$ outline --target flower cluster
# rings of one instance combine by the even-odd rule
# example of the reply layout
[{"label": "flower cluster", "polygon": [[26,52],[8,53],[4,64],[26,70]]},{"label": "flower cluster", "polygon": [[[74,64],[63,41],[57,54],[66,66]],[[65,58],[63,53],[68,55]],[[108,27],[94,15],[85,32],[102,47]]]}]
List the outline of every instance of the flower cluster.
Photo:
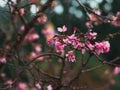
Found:
[{"label": "flower cluster", "polygon": [[[75,57],[74,52],[76,50],[81,51],[82,55],[83,54],[87,51],[91,52],[91,53],[99,55],[99,54],[104,53],[108,53],[110,50],[110,45],[109,41],[105,41],[99,42],[101,41],[96,41],[97,33],[92,31],[93,30],[88,30],[88,32],[84,34],[83,33],[77,34],[79,33],[73,33],[73,34],[69,36],[63,35],[58,35],[54,37],[54,41],[55,47],[57,52],[61,52],[65,50],[66,47],[69,48],[68,50],[70,49],[66,55],[67,60],[73,62],[75,61]],[[67,27],[65,25],[61,28],[58,28],[58,31],[61,32],[65,32],[67,31]]]},{"label": "flower cluster", "polygon": [[111,16],[111,20],[113,25],[118,26],[120,26],[120,12],[117,12],[116,16]]}]

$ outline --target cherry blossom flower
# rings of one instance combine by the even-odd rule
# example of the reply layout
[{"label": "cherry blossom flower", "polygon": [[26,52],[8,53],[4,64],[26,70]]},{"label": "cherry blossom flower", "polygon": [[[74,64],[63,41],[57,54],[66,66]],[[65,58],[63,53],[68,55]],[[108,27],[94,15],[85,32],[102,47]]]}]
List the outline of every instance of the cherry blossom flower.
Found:
[{"label": "cherry blossom flower", "polygon": [[52,86],[50,85],[48,85],[47,88],[47,90],[53,90]]},{"label": "cherry blossom flower", "polygon": [[91,29],[89,32],[88,30],[87,37],[88,39],[92,40],[96,39],[97,33],[96,32],[92,32]]},{"label": "cherry blossom flower", "polygon": [[24,31],[25,30],[25,26],[23,24],[20,28],[21,31]]},{"label": "cherry blossom flower", "polygon": [[0,57],[0,63],[6,63],[7,62],[5,57]]},{"label": "cherry blossom flower", "polygon": [[55,33],[54,30],[54,26],[50,23],[48,24],[47,24],[43,30],[42,31],[42,32],[45,36],[47,44],[52,44],[52,41]]},{"label": "cherry blossom flower", "polygon": [[27,85],[25,84],[27,83],[20,82],[18,85],[19,90],[26,90]]},{"label": "cherry blossom flower", "polygon": [[34,51],[32,52],[28,55],[29,60],[30,59],[32,59],[38,56],[37,55]]},{"label": "cherry blossom flower", "polygon": [[67,60],[70,62],[75,62],[75,54],[74,56],[73,51],[69,51],[66,55]]},{"label": "cherry blossom flower", "polygon": [[83,46],[84,48],[84,43],[82,43],[77,41],[75,42],[74,40],[73,44],[74,48],[80,50]]},{"label": "cherry blossom flower", "polygon": [[95,42],[95,53],[99,55],[101,53],[106,53],[110,51],[110,45],[108,41],[104,41],[99,43],[97,42]]},{"label": "cherry blossom flower", "polygon": [[14,84],[12,83],[14,82],[10,79],[6,81],[5,84],[10,85]]},{"label": "cherry blossom flower", "polygon": [[113,74],[114,72],[114,75],[116,75],[120,73],[120,67],[115,67],[114,70]]},{"label": "cherry blossom flower", "polygon": [[47,39],[47,44],[52,44],[53,40],[54,39],[49,39],[48,41]]},{"label": "cherry blossom flower", "polygon": [[0,76],[2,77],[6,77],[6,74],[5,73],[1,73]]},{"label": "cherry blossom flower", "polygon": [[41,90],[41,87],[40,83],[36,83],[35,86],[40,90]]},{"label": "cherry blossom flower", "polygon": [[86,44],[89,49],[93,51],[94,47],[95,46],[91,44],[90,41],[87,41]]},{"label": "cherry blossom flower", "polygon": [[57,41],[55,43],[56,50],[57,52],[61,52],[65,49],[63,48],[66,46],[61,43]]},{"label": "cherry blossom flower", "polygon": [[110,43],[108,41],[104,41],[102,42],[104,46],[103,49],[104,53],[106,53],[110,51]]},{"label": "cherry blossom flower", "polygon": [[59,32],[66,32],[67,31],[67,27],[64,25],[62,28],[60,27],[57,28]]},{"label": "cherry blossom flower", "polygon": [[20,14],[22,17],[25,13],[25,12],[24,8],[21,8],[20,10]]},{"label": "cherry blossom flower", "polygon": [[116,26],[120,26],[120,12],[117,12],[116,16],[111,16],[112,24]]},{"label": "cherry blossom flower", "polygon": [[[75,50],[77,50],[81,51],[82,54],[85,54],[86,51],[89,51],[95,54],[99,54],[98,55],[102,53],[108,53],[110,50],[110,45],[109,41],[104,41],[100,42],[100,41],[98,42],[96,41],[97,33],[92,31],[93,30],[90,30],[85,34],[82,33],[78,35],[79,34],[73,33],[72,35],[61,37],[60,38],[58,34],[56,37],[53,38],[53,39],[55,43],[55,47],[57,52],[61,52],[65,49],[63,48],[69,47]],[[75,56],[73,55],[73,51],[69,51],[66,55],[67,59],[70,61],[74,62],[75,60]],[[64,31],[61,27],[60,30],[61,32]]]},{"label": "cherry blossom flower", "polygon": [[93,14],[95,13],[90,13],[92,14],[89,14],[89,17],[92,22],[98,22],[98,18],[97,15]]},{"label": "cherry blossom flower", "polygon": [[36,45],[35,48],[36,53],[37,52],[41,52],[42,50],[40,45]]},{"label": "cherry blossom flower", "polygon": [[104,47],[103,43],[99,42],[95,42],[95,50],[94,50],[96,55],[97,54],[100,55],[98,54],[103,53],[103,49]]},{"label": "cherry blossom flower", "polygon": [[39,35],[36,33],[33,33],[29,34],[24,38],[29,41],[33,41],[37,39],[39,39]]},{"label": "cherry blossom flower", "polygon": [[70,35],[72,36],[67,36],[67,38],[62,40],[64,41],[63,42],[67,44],[71,44],[75,41],[77,41],[77,36],[76,38],[75,34]]},{"label": "cherry blossom flower", "polygon": [[39,17],[37,19],[38,22],[42,24],[46,23],[47,19],[47,17],[44,13],[40,13]]}]

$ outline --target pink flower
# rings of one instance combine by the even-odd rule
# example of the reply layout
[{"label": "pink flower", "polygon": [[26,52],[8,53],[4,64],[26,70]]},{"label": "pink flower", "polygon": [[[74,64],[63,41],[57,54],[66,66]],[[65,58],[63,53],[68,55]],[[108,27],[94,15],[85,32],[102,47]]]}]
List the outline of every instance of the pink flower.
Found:
[{"label": "pink flower", "polygon": [[47,88],[47,90],[53,90],[52,86],[50,85],[48,85]]},{"label": "pink flower", "polygon": [[100,55],[98,54],[102,53],[106,53],[110,51],[110,45],[108,41],[104,41],[99,43],[97,42],[95,42],[95,50],[94,50],[96,54]]},{"label": "pink flower", "polygon": [[10,79],[6,81],[5,84],[12,85],[13,83],[14,82]]},{"label": "pink flower", "polygon": [[86,22],[85,26],[86,24],[86,27],[90,28],[92,26],[91,23],[92,22]]},{"label": "pink flower", "polygon": [[5,73],[1,73],[0,76],[1,77],[3,78],[7,76],[6,75]]},{"label": "pink flower", "polygon": [[20,10],[20,14],[22,17],[25,13],[25,12],[24,8],[21,8]]},{"label": "pink flower", "polygon": [[110,51],[110,43],[108,41],[104,41],[102,42],[104,46],[103,49],[104,53],[106,53]]},{"label": "pink flower", "polygon": [[44,13],[40,13],[39,17],[37,19],[38,22],[42,24],[46,23],[47,19],[47,17]]},{"label": "pink flower", "polygon": [[20,28],[21,31],[24,31],[25,30],[25,26],[23,24]]},{"label": "pink flower", "polygon": [[5,57],[1,57],[0,59],[0,63],[6,63],[7,62]]},{"label": "pink flower", "polygon": [[40,83],[36,83],[35,86],[40,90],[41,90],[41,87]]},{"label": "pink flower", "polygon": [[78,41],[76,36],[74,35],[76,34],[71,34],[73,35],[69,36],[65,39],[63,39],[63,42],[66,44],[73,44],[74,41]]},{"label": "pink flower", "polygon": [[36,20],[40,23],[43,24],[47,21],[47,17],[41,17],[43,18],[40,17]]},{"label": "pink flower", "polygon": [[85,44],[77,41],[75,42],[74,40],[73,45],[75,49],[79,49],[80,50],[84,45]]},{"label": "pink flower", "polygon": [[89,49],[93,51],[94,47],[95,46],[91,44],[90,41],[87,41],[86,44]]},{"label": "pink flower", "polygon": [[92,22],[98,22],[98,18],[97,15],[93,14],[95,13],[90,13],[92,14],[89,14],[89,17]]},{"label": "pink flower", "polygon": [[36,57],[38,55],[34,52],[31,52],[28,57],[30,58],[28,59],[32,59]]},{"label": "pink flower", "polygon": [[101,43],[98,42],[95,42],[95,50],[94,50],[96,55],[97,54],[100,55],[98,54],[103,53],[103,49],[104,47],[103,43],[99,42]]},{"label": "pink flower", "polygon": [[112,20],[112,24],[116,26],[120,26],[120,12],[117,12],[116,16],[112,16],[111,18]]},{"label": "pink flower", "polygon": [[56,50],[57,52],[61,52],[65,49],[63,48],[66,46],[61,43],[57,41],[55,43]]},{"label": "pink flower", "polygon": [[29,34],[24,38],[29,41],[33,41],[37,39],[39,39],[39,35],[36,33],[33,33]]},{"label": "pink flower", "polygon": [[120,67],[115,67],[114,72],[113,71],[114,75],[116,75],[120,73]]},{"label": "pink flower", "polygon": [[59,32],[66,32],[67,31],[67,27],[64,25],[62,28],[60,27],[57,28]]},{"label": "pink flower", "polygon": [[87,49],[88,48],[84,47],[81,49],[81,53],[84,54],[85,54],[85,53]]},{"label": "pink flower", "polygon": [[19,90],[26,90],[27,85],[24,83],[20,82],[18,85]]},{"label": "pink flower", "polygon": [[87,34],[87,38],[91,40],[92,40],[96,39],[97,33],[96,32],[92,32],[91,29]]},{"label": "pink flower", "polygon": [[49,39],[48,41],[47,39],[47,44],[52,44],[53,40],[54,39]]},{"label": "pink flower", "polygon": [[36,53],[37,52],[41,52],[41,50],[42,50],[40,45],[36,45],[35,48]]},{"label": "pink flower", "polygon": [[75,60],[75,54],[74,56],[73,51],[69,51],[66,55],[67,60],[70,62],[74,62]]}]

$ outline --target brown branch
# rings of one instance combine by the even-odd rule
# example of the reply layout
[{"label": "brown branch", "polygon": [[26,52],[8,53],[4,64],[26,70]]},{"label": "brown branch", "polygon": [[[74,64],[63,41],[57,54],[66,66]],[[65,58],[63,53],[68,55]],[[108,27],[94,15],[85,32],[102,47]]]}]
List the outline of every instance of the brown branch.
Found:
[{"label": "brown branch", "polygon": [[[96,54],[94,54],[97,59],[103,64],[106,64],[112,66],[120,66],[120,65],[110,62],[104,60]],[[119,59],[120,61],[120,58]]]},{"label": "brown branch", "polygon": [[[41,7],[39,11],[38,11],[36,16],[28,23],[25,25],[25,30],[21,36],[20,38],[22,39],[18,40],[20,41],[14,40],[17,41],[17,42],[14,43],[13,47],[16,48],[19,46],[20,46],[21,42],[23,41],[25,37],[28,33],[32,27],[33,27],[36,22],[38,17],[39,17],[39,13],[42,12],[43,12],[49,7],[50,7],[53,0],[49,0],[42,6]],[[17,37],[17,36],[16,35],[16,37]]]},{"label": "brown branch", "polygon": [[[42,54],[38,56],[31,61],[23,67],[21,71],[19,71],[15,79],[11,85],[5,86],[8,87],[12,87],[12,85],[14,85],[14,82],[15,84],[21,74],[26,70],[27,67],[28,69],[28,66],[35,62],[39,57],[48,56],[55,56],[63,60],[61,61],[65,60],[63,59],[65,58],[57,54],[53,53],[44,53],[46,54]],[[7,88],[0,88],[1,89],[9,89]]]},{"label": "brown branch", "polygon": [[[85,72],[89,72],[97,69],[102,67],[102,66],[107,64],[104,64],[100,65],[84,70],[82,70],[83,74]],[[120,60],[120,57],[117,57],[109,62],[113,63],[117,61]]]},{"label": "brown branch", "polygon": [[83,67],[87,65],[89,62],[92,56],[91,52],[87,60],[85,61],[87,62],[83,62]]},{"label": "brown branch", "polygon": [[[83,4],[82,3],[80,0],[76,0],[81,7],[83,8],[89,18],[89,12],[90,12],[99,17],[99,20],[105,22],[102,20],[106,20],[111,21],[110,19],[105,16],[100,15],[96,13],[90,8],[89,8]],[[108,23],[109,23],[109,22],[108,21]]]},{"label": "brown branch", "polygon": [[109,40],[115,37],[116,36],[120,35],[120,29],[119,31],[111,34],[108,34],[106,38],[105,39],[105,40]]},{"label": "brown branch", "polygon": [[37,67],[34,65],[35,69],[42,74],[48,77],[53,79],[57,79],[57,80],[61,78],[59,77],[57,77],[56,75],[56,77],[45,72],[41,70]]}]

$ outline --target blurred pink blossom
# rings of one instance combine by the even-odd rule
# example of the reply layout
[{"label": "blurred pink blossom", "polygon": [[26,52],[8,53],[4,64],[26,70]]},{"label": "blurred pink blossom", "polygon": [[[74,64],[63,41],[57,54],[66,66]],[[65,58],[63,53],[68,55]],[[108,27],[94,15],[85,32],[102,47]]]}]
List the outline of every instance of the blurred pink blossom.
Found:
[{"label": "blurred pink blossom", "polygon": [[27,83],[20,82],[18,85],[19,90],[26,90],[27,85],[25,84]]},{"label": "blurred pink blossom", "polygon": [[37,19],[38,22],[42,24],[46,23],[47,19],[47,17],[44,13],[40,13],[39,17]]},{"label": "blurred pink blossom", "polygon": [[22,8],[20,10],[20,14],[22,17],[25,13],[25,10],[26,9]]},{"label": "blurred pink blossom", "polygon": [[21,31],[24,31],[25,30],[25,26],[23,24],[20,28]]},{"label": "blurred pink blossom", "polygon": [[41,87],[40,83],[36,83],[35,86],[40,90],[41,90]]},{"label": "blurred pink blossom", "polygon": [[36,45],[35,48],[36,53],[37,52],[41,52],[42,50],[41,45]]},{"label": "blurred pink blossom", "polygon": [[36,33],[30,33],[32,34],[28,34],[25,38],[25,40],[32,41],[37,40],[35,39],[39,39],[39,35]]},{"label": "blurred pink blossom", "polygon": [[0,63],[6,63],[7,62],[5,57],[0,57]]},{"label": "blurred pink blossom", "polygon": [[116,81],[114,79],[110,79],[110,83],[111,85],[115,85]]},{"label": "blurred pink blossom", "polygon": [[6,44],[5,47],[5,49],[10,50],[11,49],[10,45]]},{"label": "blurred pink blossom", "polygon": [[34,52],[31,52],[29,56],[29,58],[34,58],[38,55]]},{"label": "blurred pink blossom", "polygon": [[111,16],[112,24],[116,26],[120,26],[120,12],[117,12],[116,16]]},{"label": "blurred pink blossom", "polygon": [[10,79],[6,81],[5,84],[12,85],[13,83],[14,82]]},{"label": "blurred pink blossom", "polygon": [[116,75],[120,73],[120,67],[115,67],[114,70],[113,74],[114,72],[114,75]]},{"label": "blurred pink blossom", "polygon": [[52,86],[50,85],[48,85],[47,88],[47,90],[53,90]]}]

